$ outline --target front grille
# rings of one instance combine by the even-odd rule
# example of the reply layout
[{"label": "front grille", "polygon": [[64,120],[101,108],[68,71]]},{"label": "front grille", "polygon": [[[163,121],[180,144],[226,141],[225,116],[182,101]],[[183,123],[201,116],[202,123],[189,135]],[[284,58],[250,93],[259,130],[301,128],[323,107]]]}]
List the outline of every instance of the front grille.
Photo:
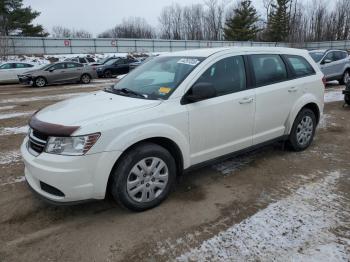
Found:
[{"label": "front grille", "polygon": [[44,150],[47,142],[48,136],[36,130],[34,130],[32,129],[29,135],[29,139],[28,146],[31,150],[35,152],[34,154],[37,155],[41,154]]}]

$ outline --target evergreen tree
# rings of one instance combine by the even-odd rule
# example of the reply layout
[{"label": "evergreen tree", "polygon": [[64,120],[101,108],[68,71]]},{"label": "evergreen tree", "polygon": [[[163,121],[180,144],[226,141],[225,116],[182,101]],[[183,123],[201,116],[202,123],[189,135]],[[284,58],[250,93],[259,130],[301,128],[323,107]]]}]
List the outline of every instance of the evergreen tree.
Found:
[{"label": "evergreen tree", "polygon": [[234,10],[231,17],[227,18],[224,31],[226,40],[235,41],[244,41],[255,40],[258,32],[261,30],[257,27],[257,23],[259,19],[256,9],[251,5],[251,0],[242,0]]},{"label": "evergreen tree", "polygon": [[289,7],[290,0],[276,0],[276,2],[272,5],[272,9],[267,22],[267,39],[268,41],[277,42],[286,41],[288,37],[289,33],[289,23],[290,13],[288,9]]},{"label": "evergreen tree", "polygon": [[32,22],[40,13],[31,9],[31,7],[23,7],[23,0],[0,0],[0,34],[4,35],[27,36],[45,36],[49,35],[46,33],[41,25],[33,25]]}]

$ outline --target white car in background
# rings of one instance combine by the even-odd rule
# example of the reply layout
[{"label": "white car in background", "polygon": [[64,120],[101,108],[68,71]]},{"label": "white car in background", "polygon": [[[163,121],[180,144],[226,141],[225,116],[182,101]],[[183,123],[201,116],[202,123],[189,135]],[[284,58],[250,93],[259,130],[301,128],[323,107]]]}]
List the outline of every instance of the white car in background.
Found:
[{"label": "white car in background", "polygon": [[36,68],[36,65],[30,63],[24,62],[8,62],[0,65],[0,84],[9,83],[19,83],[18,75],[22,74],[28,71]]}]

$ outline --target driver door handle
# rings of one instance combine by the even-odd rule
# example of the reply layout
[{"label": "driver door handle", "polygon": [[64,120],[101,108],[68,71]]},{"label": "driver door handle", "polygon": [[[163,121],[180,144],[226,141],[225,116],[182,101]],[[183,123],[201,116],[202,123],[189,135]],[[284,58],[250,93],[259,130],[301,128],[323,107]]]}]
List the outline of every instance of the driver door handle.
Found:
[{"label": "driver door handle", "polygon": [[255,100],[252,98],[245,98],[240,101],[238,102],[241,104],[248,104],[253,102]]}]

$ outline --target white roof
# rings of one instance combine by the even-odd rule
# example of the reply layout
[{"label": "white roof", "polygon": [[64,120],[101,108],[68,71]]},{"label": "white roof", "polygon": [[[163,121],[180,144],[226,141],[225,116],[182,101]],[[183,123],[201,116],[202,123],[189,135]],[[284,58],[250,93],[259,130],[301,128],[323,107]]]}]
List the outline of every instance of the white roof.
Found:
[{"label": "white roof", "polygon": [[303,54],[307,53],[307,50],[301,49],[290,48],[276,47],[240,47],[236,46],[238,47],[231,47],[213,48],[201,49],[197,49],[182,51],[175,52],[164,54],[164,56],[170,56],[193,57],[208,57],[216,53],[224,52],[228,52],[229,51],[233,53],[250,52],[263,52],[287,54]]}]

